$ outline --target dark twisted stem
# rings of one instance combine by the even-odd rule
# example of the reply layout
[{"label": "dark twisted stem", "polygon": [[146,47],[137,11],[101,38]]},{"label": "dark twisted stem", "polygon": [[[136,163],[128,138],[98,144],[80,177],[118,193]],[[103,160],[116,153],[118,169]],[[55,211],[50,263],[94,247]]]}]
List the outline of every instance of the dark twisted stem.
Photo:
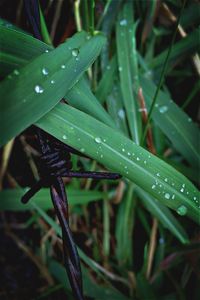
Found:
[{"label": "dark twisted stem", "polygon": [[[42,155],[41,157],[42,167],[40,171],[41,178],[21,199],[23,203],[27,203],[42,187],[50,187],[51,197],[58,218],[62,229],[63,249],[65,265],[75,299],[79,300],[83,300],[82,277],[79,257],[77,249],[72,237],[71,231],[69,227],[68,218],[68,202],[62,177],[77,177],[103,179],[117,179],[121,177],[119,174],[111,173],[86,172],[70,171],[72,165],[70,159],[70,152],[81,155],[80,152],[67,145],[57,141],[52,137],[37,128],[37,135]],[[26,10],[29,22],[31,24],[35,37],[41,40],[40,25],[39,6],[37,0],[24,0]]]}]

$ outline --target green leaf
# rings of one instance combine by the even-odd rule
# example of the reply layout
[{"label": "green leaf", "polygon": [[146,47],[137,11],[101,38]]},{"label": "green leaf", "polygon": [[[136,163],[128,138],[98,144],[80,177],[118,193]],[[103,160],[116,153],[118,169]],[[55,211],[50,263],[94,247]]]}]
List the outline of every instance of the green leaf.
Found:
[{"label": "green leaf", "polygon": [[[49,190],[44,188],[37,193],[33,196],[30,202],[25,205],[21,202],[21,198],[25,193],[28,189],[14,189],[4,190],[0,191],[0,210],[3,211],[7,210],[12,211],[20,211],[29,210],[33,209],[31,202],[38,204],[37,205],[44,210],[52,209],[53,207],[50,197]],[[79,205],[86,204],[92,201],[102,200],[106,194],[98,191],[91,191],[79,190],[71,189],[70,187],[66,187],[66,192],[69,199],[69,205]]]},{"label": "green leaf", "polygon": [[[200,156],[198,150],[198,143],[200,139],[199,131],[196,125],[192,121],[169,97],[165,92],[159,91],[152,117],[158,126],[170,140],[175,148],[176,148],[193,167],[197,168],[200,164]],[[140,77],[140,80],[143,91],[144,97],[146,102],[147,108],[150,108],[151,103],[156,90],[156,86],[149,80],[143,77]]]},{"label": "green leaf", "polygon": [[[4,70],[4,72],[1,71],[1,75],[6,75],[12,71],[17,67],[23,66],[27,64],[30,60],[36,57],[45,52],[45,50],[53,50],[53,48],[38,40],[26,34],[22,34],[6,28],[2,28],[4,29],[0,33],[1,45],[2,45],[1,49],[0,64],[1,70]],[[77,84],[73,86],[64,98],[67,100],[70,105],[74,106],[102,121],[106,124],[112,127],[116,127],[112,119],[98,101],[91,91],[88,84],[86,83],[86,79],[82,78]],[[84,43],[85,34],[79,35]],[[11,56],[12,60],[9,60]]]},{"label": "green leaf", "polygon": [[65,43],[50,52],[41,55],[24,67],[14,73],[3,81],[0,85],[0,93],[1,97],[0,108],[2,114],[0,130],[1,140],[1,145],[5,144],[10,139],[18,134],[27,127],[35,122],[57,104],[82,75],[84,71],[88,68],[98,55],[104,43],[105,39],[102,35],[97,35],[88,40],[86,33],[82,32],[75,35]]},{"label": "green leaf", "polygon": [[141,200],[148,211],[155,217],[159,220],[161,224],[169,230],[170,230],[173,235],[175,235],[183,244],[189,243],[189,240],[187,234],[184,229],[167,207],[166,207],[161,203],[154,199],[146,193],[140,189],[137,189],[137,192],[140,197]]},{"label": "green leaf", "polygon": [[198,222],[199,218],[198,192],[194,185],[185,177],[163,161],[129,140],[118,132],[98,121],[86,114],[64,104],[59,104],[35,124],[63,142],[88,155],[100,162],[110,169],[118,172],[128,178],[151,195],[166,205],[176,210],[179,214],[186,215]]},{"label": "green leaf", "polygon": [[126,111],[128,123],[132,139],[138,144],[140,140],[141,126],[141,118],[138,112],[137,96],[139,83],[138,80],[138,73],[136,53],[136,47],[135,30],[137,24],[133,22],[133,3],[130,1],[128,1],[120,12],[117,21],[116,25],[117,43],[117,50],[118,68],[120,77],[120,81],[123,98],[124,106]]}]

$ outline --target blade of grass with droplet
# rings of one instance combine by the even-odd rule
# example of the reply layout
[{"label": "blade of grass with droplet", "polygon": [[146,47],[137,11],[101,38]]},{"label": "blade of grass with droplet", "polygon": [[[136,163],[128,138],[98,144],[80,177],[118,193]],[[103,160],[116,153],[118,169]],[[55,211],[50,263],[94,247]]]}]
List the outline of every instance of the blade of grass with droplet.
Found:
[{"label": "blade of grass with droplet", "polygon": [[[186,55],[190,55],[197,51],[199,51],[200,45],[200,38],[199,40],[200,32],[200,28],[197,28],[189,34],[184,38],[183,38],[173,46],[169,59],[168,64],[168,69],[172,67],[176,61],[185,56]],[[169,50],[164,50],[164,51],[155,57],[154,58],[149,64],[149,68],[154,70],[157,69],[162,69],[163,63],[166,57],[167,51]]]},{"label": "blade of grass with droplet", "polygon": [[15,30],[11,27],[8,28],[4,26],[0,25],[0,39],[1,43],[0,52],[0,72],[1,76],[5,76],[11,72],[16,68],[16,69],[21,67],[31,60],[35,58],[39,55],[45,52],[45,50],[50,50],[54,48],[38,40],[24,32],[22,32]]},{"label": "blade of grass with droplet", "polygon": [[103,164],[108,168],[115,171],[128,178],[151,195],[160,201],[165,205],[177,211],[182,215],[186,215],[198,222],[199,220],[199,193],[193,184],[185,177],[163,161],[150,153],[141,147],[137,145],[115,130],[98,121],[90,116],[76,109],[64,104],[59,104],[35,124],[63,142],[69,145],[95,159],[99,162]]},{"label": "blade of grass with droplet", "polygon": [[[3,29],[5,30],[0,32],[0,40],[2,37],[2,45],[0,59],[0,67],[6,72],[2,74],[0,70],[1,75],[7,75],[17,67],[23,66],[27,64],[30,60],[42,54],[46,50],[53,50],[53,48],[30,36],[26,34],[17,33],[12,30]],[[67,100],[70,105],[74,106],[104,122],[111,127],[115,127],[115,125],[111,118],[99,102],[91,91],[85,79],[81,79],[77,84],[73,86],[64,98]],[[79,36],[82,40],[84,42],[85,35],[81,34],[83,35]],[[21,60],[24,54],[25,59]],[[27,57],[26,55],[27,51],[29,53]],[[19,43],[15,42],[19,39]],[[12,59],[10,62],[10,55]],[[9,42],[7,46],[8,40]]]},{"label": "blade of grass with droplet", "polygon": [[[172,144],[194,168],[198,168],[200,164],[200,157],[198,149],[198,143],[200,139],[199,131],[197,127],[187,115],[169,98],[167,94],[160,90],[157,99],[157,104],[155,105],[152,117],[158,126],[170,140]],[[155,84],[151,81],[141,76],[140,80],[147,107],[150,108],[151,103],[155,93],[156,88]]]},{"label": "blade of grass with droplet", "polygon": [[127,124],[126,116],[122,101],[122,97],[121,88],[119,84],[114,84],[111,94],[107,96],[107,98],[106,102],[108,111],[110,115],[113,119],[118,129],[122,132],[128,137],[129,135],[128,131]]},{"label": "blade of grass with droplet", "polygon": [[118,16],[116,25],[117,43],[117,50],[118,68],[120,77],[120,81],[123,98],[124,105],[126,112],[129,127],[132,139],[139,145],[141,130],[141,118],[138,112],[137,93],[139,85],[138,78],[137,60],[136,51],[136,43],[135,36],[136,24],[133,20],[133,3],[130,1],[128,1],[121,10]]},{"label": "blade of grass with droplet", "polygon": [[182,226],[173,215],[167,207],[166,207],[161,203],[154,199],[146,193],[140,189],[136,188],[138,196],[139,194],[140,199],[146,208],[151,214],[152,215],[158,219],[162,225],[166,228],[183,243],[189,243],[189,240],[187,234]]},{"label": "blade of grass with droplet", "polygon": [[104,16],[102,25],[101,30],[105,35],[107,37],[107,41],[105,45],[103,47],[100,55],[101,71],[104,72],[105,72],[107,65],[108,67],[109,59],[110,50],[109,52],[110,43],[109,42],[111,38],[112,29],[116,19],[118,11],[122,2],[122,0],[114,1],[116,0],[111,0],[107,11],[105,16]]},{"label": "blade of grass with droplet", "polygon": [[[49,189],[43,188],[37,193],[33,196],[30,202],[25,205],[21,202],[21,198],[25,193],[27,189],[14,189],[4,190],[0,191],[0,210],[3,211],[7,210],[12,211],[21,211],[28,210],[32,209],[32,202],[36,203],[41,209],[46,210],[54,208],[50,199]],[[80,205],[89,203],[93,201],[102,200],[107,194],[97,191],[90,191],[73,189],[69,187],[66,187],[66,190],[70,206],[71,205]],[[107,197],[110,198],[108,194]]]},{"label": "blade of grass with droplet", "polygon": [[[41,55],[25,66],[5,79],[0,84],[0,90],[1,100],[0,104],[1,114],[1,127],[0,125],[1,146],[9,140],[37,120],[46,113],[62,99],[70,88],[74,85],[84,72],[94,61],[99,54],[105,40],[103,36],[99,34],[88,40],[86,33],[82,32],[77,34],[54,50]],[[83,44],[83,38],[85,41]]]}]

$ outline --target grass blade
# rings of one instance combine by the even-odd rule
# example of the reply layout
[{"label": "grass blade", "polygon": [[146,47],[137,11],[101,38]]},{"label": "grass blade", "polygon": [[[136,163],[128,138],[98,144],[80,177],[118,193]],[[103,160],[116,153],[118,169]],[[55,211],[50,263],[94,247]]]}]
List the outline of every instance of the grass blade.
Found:
[{"label": "grass blade", "polygon": [[[85,70],[90,66],[99,53],[104,43],[105,39],[102,35],[97,35],[88,40],[85,33],[82,32],[77,34],[66,42],[50,52],[43,54],[18,71],[18,73],[14,73],[11,78],[6,78],[0,85],[0,91],[1,99],[0,108],[2,113],[1,126],[1,146],[9,140],[37,120],[46,113],[62,99],[70,88],[71,88],[82,75]],[[28,76],[31,72],[32,76]],[[82,45],[83,39],[85,41]]]},{"label": "grass blade", "polygon": [[175,209],[179,214],[186,215],[199,222],[199,193],[193,184],[185,177],[163,161],[129,140],[118,132],[80,111],[64,104],[59,104],[44,117],[38,121],[36,125],[48,132],[63,142],[69,145],[95,159],[110,169],[118,172],[132,181],[151,195],[160,201],[165,205]]}]

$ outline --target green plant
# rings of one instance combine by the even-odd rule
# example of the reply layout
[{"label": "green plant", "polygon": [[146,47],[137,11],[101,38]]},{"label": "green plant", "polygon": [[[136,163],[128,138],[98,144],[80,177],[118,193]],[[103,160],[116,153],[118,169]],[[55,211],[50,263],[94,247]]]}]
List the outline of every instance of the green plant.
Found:
[{"label": "green plant", "polygon": [[[97,238],[91,231],[84,234],[92,240],[92,259],[80,250],[80,257],[95,273],[92,281],[87,267],[83,266],[85,295],[98,299],[127,299],[131,297],[142,299],[186,299],[185,287],[189,281],[193,268],[192,264],[185,262],[184,269],[186,274],[181,283],[177,283],[170,270],[176,263],[180,267],[184,263],[183,254],[197,251],[199,246],[190,230],[197,230],[194,222],[199,223],[199,193],[197,189],[199,165],[199,155],[198,150],[199,132],[197,126],[183,109],[194,98],[193,85],[188,96],[182,95],[183,99],[180,106],[172,100],[173,94],[168,83],[173,75],[177,90],[182,81],[186,84],[188,77],[195,78],[195,93],[199,91],[199,74],[193,75],[192,62],[198,70],[200,62],[197,54],[199,43],[199,19],[192,13],[198,9],[195,2],[187,3],[187,9],[182,11],[178,32],[175,37],[176,28],[163,26],[162,21],[173,23],[175,17],[169,9],[170,5],[178,15],[182,7],[175,1],[165,1],[159,9],[155,1],[74,1],[74,13],[78,29],[86,30],[76,33],[56,48],[48,44],[50,40],[43,15],[41,10],[43,39],[46,43],[37,40],[28,34],[2,20],[0,33],[1,49],[0,62],[2,81],[0,85],[0,108],[2,115],[0,128],[1,146],[6,144],[29,126],[34,124],[58,139],[92,158],[93,162],[81,158],[80,163],[86,170],[99,169],[103,166],[124,176],[124,181],[118,185],[106,181],[96,184],[90,181],[81,184],[74,180],[67,185],[72,191],[72,215],[79,214],[90,231],[91,216],[88,202],[99,199],[95,214],[98,223],[104,222]],[[40,218],[44,219],[60,236],[60,230],[55,221],[46,211],[52,207],[47,201],[45,188],[28,207],[23,207],[19,201],[19,195],[23,194],[23,189],[19,187],[12,190],[2,189],[0,205],[1,210],[33,210],[37,213],[33,222]],[[49,271],[65,288],[69,296],[70,292],[65,280],[61,265],[50,258],[47,263]],[[139,269],[134,252],[137,245],[134,235],[138,238],[136,231],[137,226],[143,227],[141,231],[146,238],[142,245],[143,260]],[[103,3],[103,16],[97,15],[94,4]],[[175,289],[167,290],[163,292],[165,280],[170,280]],[[117,206],[108,200],[122,195]],[[160,22],[155,23],[158,8],[161,13]],[[177,37],[184,30],[189,32],[185,38]],[[147,129],[148,112],[152,112],[150,125]],[[63,97],[69,105],[59,103]],[[8,153],[9,143],[4,148],[4,153]],[[188,65],[178,61],[183,57]],[[73,164],[77,166],[77,158],[73,157]],[[85,201],[83,206],[80,198],[85,197]],[[102,267],[94,262],[104,263]],[[172,45],[172,37],[177,38]],[[172,259],[166,262],[166,256]],[[47,243],[46,248],[53,247]]]}]

